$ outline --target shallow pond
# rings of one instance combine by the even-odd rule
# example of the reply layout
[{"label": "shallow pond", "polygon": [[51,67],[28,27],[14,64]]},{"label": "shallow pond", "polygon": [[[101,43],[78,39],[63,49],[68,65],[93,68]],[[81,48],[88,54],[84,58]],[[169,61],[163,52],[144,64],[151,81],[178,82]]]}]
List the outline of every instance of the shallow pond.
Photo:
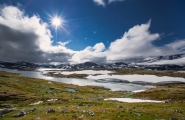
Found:
[{"label": "shallow pond", "polygon": [[67,91],[72,92],[77,92],[75,89],[71,88],[66,88]]}]

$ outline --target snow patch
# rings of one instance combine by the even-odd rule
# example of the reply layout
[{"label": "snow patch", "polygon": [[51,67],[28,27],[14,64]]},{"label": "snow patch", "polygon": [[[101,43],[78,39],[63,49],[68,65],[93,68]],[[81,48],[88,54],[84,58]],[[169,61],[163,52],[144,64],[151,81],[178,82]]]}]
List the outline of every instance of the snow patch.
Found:
[{"label": "snow patch", "polygon": [[111,73],[115,73],[113,71],[101,70],[96,70],[98,71],[94,70],[84,70],[80,71],[64,71],[60,73],[65,75],[76,74],[86,74],[90,75],[99,74],[104,74],[105,75]]},{"label": "snow patch", "polygon": [[175,77],[162,76],[150,75],[142,75],[134,74],[132,75],[102,75],[94,76],[90,75],[86,77],[89,79],[100,79],[113,78],[123,80],[127,80],[131,82],[138,81],[150,82],[154,83],[168,81],[166,82],[173,81],[185,82],[185,78]]},{"label": "snow patch", "polygon": [[114,100],[122,102],[132,103],[143,102],[149,102],[160,103],[164,103],[164,101],[150,100],[134,99],[130,98],[108,98],[103,100]]}]

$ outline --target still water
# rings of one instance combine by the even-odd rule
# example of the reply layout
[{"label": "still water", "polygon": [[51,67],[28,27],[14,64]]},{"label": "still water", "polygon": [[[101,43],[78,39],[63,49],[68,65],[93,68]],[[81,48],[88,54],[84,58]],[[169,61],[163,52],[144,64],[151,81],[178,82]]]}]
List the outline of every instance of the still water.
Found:
[{"label": "still water", "polygon": [[144,85],[146,86],[129,83],[127,80],[123,80],[113,79],[110,81],[110,79],[105,82],[106,78],[105,80],[100,80],[84,79],[68,78],[58,78],[46,76],[42,75],[42,72],[30,71],[22,71],[12,70],[8,69],[0,68],[0,71],[5,71],[15,73],[19,73],[20,75],[21,76],[33,78],[38,78],[46,80],[53,81],[61,82],[69,84],[73,84],[81,86],[85,86],[89,85],[98,86],[111,89],[112,91],[116,91],[120,90],[125,91],[132,91],[143,90],[148,88],[152,88],[154,86]]}]

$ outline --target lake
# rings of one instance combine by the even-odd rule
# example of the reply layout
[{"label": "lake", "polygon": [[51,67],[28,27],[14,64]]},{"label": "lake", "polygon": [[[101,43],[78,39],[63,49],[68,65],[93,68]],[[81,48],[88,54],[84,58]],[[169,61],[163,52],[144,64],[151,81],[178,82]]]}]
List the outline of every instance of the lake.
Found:
[{"label": "lake", "polygon": [[114,79],[110,80],[106,82],[102,80],[103,81],[91,79],[84,79],[68,78],[56,78],[42,75],[42,72],[30,71],[22,71],[12,70],[8,69],[0,68],[0,71],[5,71],[13,73],[19,73],[20,75],[21,76],[33,78],[38,78],[51,81],[55,81],[64,83],[69,84],[73,84],[81,86],[85,86],[89,85],[98,86],[111,89],[113,91],[119,91],[117,90],[126,91],[131,91],[144,90],[150,88],[154,87],[153,86],[147,85],[143,86],[143,85],[134,84],[127,82],[123,82],[127,80],[121,80],[115,79],[115,82]]}]

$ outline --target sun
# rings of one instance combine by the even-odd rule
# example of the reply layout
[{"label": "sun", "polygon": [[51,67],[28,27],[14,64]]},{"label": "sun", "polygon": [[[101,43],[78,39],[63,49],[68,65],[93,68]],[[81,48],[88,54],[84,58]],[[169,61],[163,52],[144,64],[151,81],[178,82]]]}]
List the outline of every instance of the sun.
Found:
[{"label": "sun", "polygon": [[58,27],[62,27],[64,23],[64,20],[62,18],[58,17],[53,17],[51,20],[52,26],[56,28],[57,30]]}]

